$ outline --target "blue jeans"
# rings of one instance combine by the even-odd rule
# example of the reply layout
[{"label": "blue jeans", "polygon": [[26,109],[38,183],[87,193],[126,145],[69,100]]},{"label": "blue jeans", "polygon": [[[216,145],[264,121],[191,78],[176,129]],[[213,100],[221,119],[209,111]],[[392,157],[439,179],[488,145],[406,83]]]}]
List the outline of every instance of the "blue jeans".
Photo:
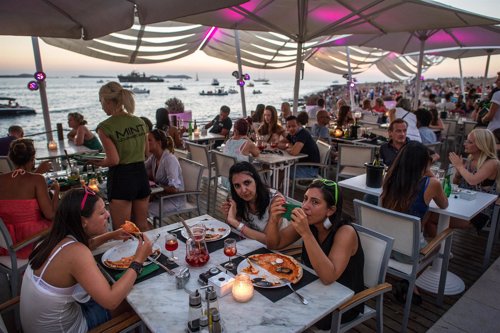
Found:
[{"label": "blue jeans", "polygon": [[84,303],[77,303],[80,305],[83,314],[86,320],[88,330],[89,330],[111,319],[111,315],[109,311],[105,309],[97,303],[91,298],[88,302]]},{"label": "blue jeans", "polygon": [[291,174],[290,177],[291,179],[300,178],[316,178],[318,175],[318,168],[316,167],[300,166],[296,168],[296,172],[295,175]]}]

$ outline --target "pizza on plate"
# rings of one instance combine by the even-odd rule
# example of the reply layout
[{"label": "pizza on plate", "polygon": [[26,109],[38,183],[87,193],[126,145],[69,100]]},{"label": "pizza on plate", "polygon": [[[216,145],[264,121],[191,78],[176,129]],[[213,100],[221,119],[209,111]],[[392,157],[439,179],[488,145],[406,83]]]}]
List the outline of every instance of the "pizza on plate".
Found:
[{"label": "pizza on plate", "polygon": [[[132,256],[123,257],[117,260],[104,260],[104,265],[110,268],[115,269],[127,269],[130,265],[133,260],[135,255],[130,255]],[[160,254],[160,249],[155,249],[151,255],[153,257],[158,257]]]},{"label": "pizza on plate", "polygon": [[[263,254],[257,254],[249,256],[248,258],[252,263],[257,265],[265,270],[273,276],[279,279],[284,278],[288,279],[292,283],[297,283],[302,278],[303,272],[302,266],[292,257],[277,253],[267,253]],[[257,269],[254,266],[253,270]]]}]

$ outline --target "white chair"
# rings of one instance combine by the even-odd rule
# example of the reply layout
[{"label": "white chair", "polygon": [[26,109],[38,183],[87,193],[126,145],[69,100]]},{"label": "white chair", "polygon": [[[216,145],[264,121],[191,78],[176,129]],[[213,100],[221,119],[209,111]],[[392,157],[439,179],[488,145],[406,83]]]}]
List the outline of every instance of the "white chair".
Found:
[{"label": "white chair", "polygon": [[[218,178],[221,177],[229,178],[229,170],[231,166],[237,163],[237,159],[233,156],[227,155],[218,151],[212,150],[212,155],[215,166],[215,174],[214,183],[215,189],[214,193],[216,198],[217,192]],[[226,190],[230,191],[230,188],[226,188]],[[224,188],[224,182],[221,182]]]},{"label": "white chair", "polygon": [[292,182],[292,188],[291,197],[294,197],[295,185],[297,181],[302,180],[312,180],[316,178],[296,178],[295,176],[296,172],[296,168],[302,166],[317,167],[319,170],[318,176],[325,178],[327,178],[327,173],[330,167],[330,159],[332,147],[331,145],[320,140],[316,141],[320,155],[320,163],[304,162],[299,162],[294,164],[292,172],[293,176],[291,180]]},{"label": "white chair", "polygon": [[426,147],[438,154],[440,154],[441,150],[442,143],[440,142],[434,142],[436,143],[429,144],[425,144]]},{"label": "white chair", "polygon": [[8,173],[14,170],[14,165],[7,156],[0,156],[0,174],[7,173]]},{"label": "white chair", "polygon": [[441,269],[437,300],[438,305],[442,304],[448,266],[449,256],[451,245],[452,230],[448,228],[442,232],[429,242],[424,248],[420,249],[420,238],[421,222],[419,218],[377,206],[355,199],[354,204],[356,218],[359,224],[388,236],[394,238],[393,254],[404,255],[408,259],[404,261],[399,261],[391,257],[389,261],[388,273],[408,281],[408,292],[407,292],[401,331],[405,332],[407,328],[411,307],[411,303],[417,274],[429,265],[435,257],[439,255],[438,248],[444,241],[445,247],[442,269]]},{"label": "white chair", "polygon": [[366,146],[347,144],[338,144],[338,157],[337,164],[336,181],[338,182],[340,178],[349,178],[360,175],[366,172],[365,169],[364,163],[368,163],[373,161],[374,155],[374,146]]},{"label": "white chair", "polygon": [[[164,218],[166,217],[183,213],[190,213],[197,210],[198,215],[201,215],[200,208],[200,202],[199,198],[202,193],[201,188],[201,180],[204,167],[199,163],[183,158],[179,158],[179,162],[184,183],[184,191],[170,194],[162,195],[159,199],[159,211],[152,213],[155,228],[157,220],[161,228]],[[163,212],[163,206],[168,200],[183,197],[186,199],[184,207],[183,207],[171,212]]]},{"label": "white chair", "polygon": [[448,150],[448,143],[451,142],[452,144],[452,149],[453,151],[456,147],[458,135],[458,121],[456,120],[447,119],[443,119],[442,121],[444,126],[444,131],[442,131],[442,141],[444,141],[444,152],[445,154]]},{"label": "white chair", "polygon": [[[358,325],[374,317],[377,322],[377,332],[383,333],[383,295],[392,289],[391,285],[385,282],[385,278],[389,260],[394,241],[394,239],[365,227],[353,223],[353,227],[357,230],[364,253],[364,267],[363,271],[364,277],[364,284],[367,289],[356,294],[333,312],[331,332],[345,332]],[[362,303],[365,303],[364,312],[360,314],[354,319],[341,325],[342,314],[357,306]],[[375,309],[367,306],[365,302],[373,298],[376,303]]]},{"label": "white chair", "polygon": [[18,259],[16,256],[16,252],[26,247],[27,246],[37,242],[48,233],[48,229],[33,235],[24,241],[14,244],[10,234],[3,220],[0,217],[0,248],[4,249],[9,253],[6,255],[0,256],[0,273],[6,274],[8,277],[10,282],[11,296],[14,297],[20,294],[20,283],[22,274],[28,266],[28,259]]},{"label": "white chair", "polygon": [[210,195],[210,188],[212,179],[215,178],[215,171],[214,166],[211,159],[209,147],[208,145],[202,145],[187,141],[185,143],[190,154],[190,159],[201,164],[204,168],[203,173],[203,178],[207,178],[207,213],[209,213],[211,200]]}]

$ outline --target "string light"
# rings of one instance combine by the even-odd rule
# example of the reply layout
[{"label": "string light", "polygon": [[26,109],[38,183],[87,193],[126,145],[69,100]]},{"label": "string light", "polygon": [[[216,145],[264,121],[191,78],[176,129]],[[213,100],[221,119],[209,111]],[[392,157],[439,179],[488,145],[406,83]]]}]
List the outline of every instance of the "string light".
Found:
[{"label": "string light", "polygon": [[38,82],[34,81],[30,81],[27,86],[30,91],[35,91],[39,89],[39,85]]},{"label": "string light", "polygon": [[43,71],[39,71],[34,74],[34,77],[36,81],[31,81],[27,84],[27,88],[31,91],[35,91],[39,89],[40,88],[40,84],[45,80],[47,76],[46,75]]}]

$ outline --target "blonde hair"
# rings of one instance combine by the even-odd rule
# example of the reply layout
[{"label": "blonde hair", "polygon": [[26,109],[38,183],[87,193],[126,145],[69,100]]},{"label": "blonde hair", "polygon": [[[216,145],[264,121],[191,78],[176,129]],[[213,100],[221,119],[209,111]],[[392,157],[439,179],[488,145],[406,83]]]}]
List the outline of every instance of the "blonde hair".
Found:
[{"label": "blonde hair", "polygon": [[117,82],[111,81],[102,86],[99,91],[99,96],[105,100],[109,100],[113,101],[118,105],[122,106],[129,114],[133,114],[135,110],[135,105],[134,94],[129,90],[124,88]]},{"label": "blonde hair", "polygon": [[[477,164],[477,169],[478,171],[486,161],[490,159],[496,160],[497,164],[497,173],[496,177],[497,187],[500,187],[500,173],[498,170],[499,163],[496,151],[496,142],[495,137],[491,131],[487,129],[476,128],[469,133],[474,136],[475,140],[475,145],[480,151],[480,155]],[[469,155],[469,160],[471,157]]]}]

